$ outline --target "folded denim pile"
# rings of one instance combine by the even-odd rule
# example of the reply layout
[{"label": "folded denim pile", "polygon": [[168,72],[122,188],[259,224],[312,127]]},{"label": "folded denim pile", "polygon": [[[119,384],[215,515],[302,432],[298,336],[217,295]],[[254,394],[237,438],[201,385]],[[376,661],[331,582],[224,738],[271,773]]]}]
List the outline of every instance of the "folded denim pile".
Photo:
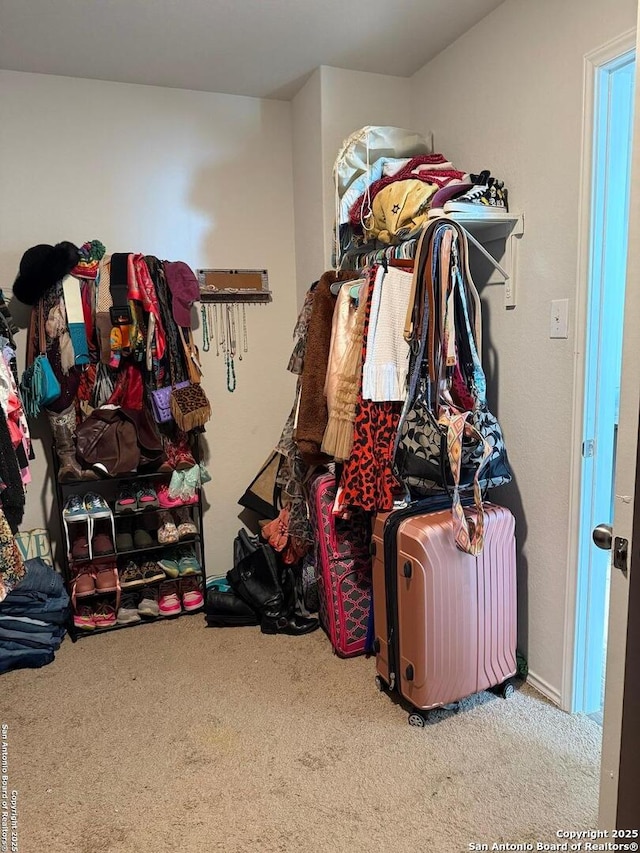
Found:
[{"label": "folded denim pile", "polygon": [[65,626],[69,617],[69,598],[60,575],[38,557],[25,562],[26,574],[0,604],[0,673],[19,668],[38,668],[51,662],[65,635]]}]

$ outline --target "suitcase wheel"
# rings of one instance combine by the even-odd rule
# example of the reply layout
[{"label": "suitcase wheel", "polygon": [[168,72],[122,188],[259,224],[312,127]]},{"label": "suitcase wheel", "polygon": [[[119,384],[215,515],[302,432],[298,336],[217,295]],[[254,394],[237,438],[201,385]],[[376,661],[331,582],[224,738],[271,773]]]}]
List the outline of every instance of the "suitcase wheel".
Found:
[{"label": "suitcase wheel", "polygon": [[426,720],[425,716],[415,711],[408,714],[408,723],[412,726],[424,728],[426,724]]},{"label": "suitcase wheel", "polygon": [[375,684],[377,688],[380,692],[384,692],[386,688],[385,682],[383,680],[379,675],[375,675]]},{"label": "suitcase wheel", "polygon": [[514,695],[515,689],[513,682],[510,680],[508,680],[503,683],[496,686],[491,691],[504,699],[508,699]]},{"label": "suitcase wheel", "polygon": [[513,683],[510,681],[503,683],[501,690],[501,694],[502,698],[507,699],[513,696],[515,689]]}]

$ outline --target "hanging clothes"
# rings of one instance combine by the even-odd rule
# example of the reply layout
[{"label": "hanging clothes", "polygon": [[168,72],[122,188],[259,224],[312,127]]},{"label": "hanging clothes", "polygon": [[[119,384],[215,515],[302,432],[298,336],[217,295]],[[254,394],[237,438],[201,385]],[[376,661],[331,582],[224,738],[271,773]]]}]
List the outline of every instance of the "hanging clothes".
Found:
[{"label": "hanging clothes", "polygon": [[362,375],[362,352],[369,292],[376,274],[373,269],[359,289],[359,298],[355,319],[346,351],[339,369],[334,403],[331,407],[321,450],[339,462],[348,459],[352,451],[356,408]]},{"label": "hanging clothes", "polygon": [[363,388],[362,395],[364,399],[379,402],[386,402],[404,401],[406,397],[409,362],[409,346],[403,336],[404,328],[411,290],[412,273],[391,267],[386,271],[379,266],[375,281],[367,341],[367,354],[363,369]]},{"label": "hanging clothes", "polygon": [[[352,453],[343,468],[334,508],[337,514],[348,513],[349,507],[359,507],[368,512],[389,511],[393,508],[394,496],[402,491],[391,469],[395,437],[402,408],[402,404],[389,402],[378,403],[363,399],[361,389],[356,407]],[[367,342],[373,292],[374,288],[370,288],[367,307],[361,360],[366,361]]]},{"label": "hanging clothes", "polygon": [[4,511],[0,507],[0,602],[2,602],[15,586],[24,576],[26,572],[22,558],[14,537],[15,532],[6,517]]},{"label": "hanging clothes", "polygon": [[323,274],[315,290],[307,337],[306,352],[301,380],[301,389],[297,422],[295,432],[295,439],[303,459],[309,464],[323,464],[330,460],[320,451],[328,419],[328,412],[324,390],[331,339],[332,320],[336,297],[331,291],[331,284],[353,278],[353,274],[349,272],[338,272],[331,270]]}]

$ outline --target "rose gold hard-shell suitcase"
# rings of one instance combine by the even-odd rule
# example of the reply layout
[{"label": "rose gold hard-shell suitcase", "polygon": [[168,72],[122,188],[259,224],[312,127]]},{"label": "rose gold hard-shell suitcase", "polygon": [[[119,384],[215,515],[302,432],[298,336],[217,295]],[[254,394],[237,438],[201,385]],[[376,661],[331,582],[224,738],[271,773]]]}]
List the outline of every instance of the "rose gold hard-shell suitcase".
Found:
[{"label": "rose gold hard-shell suitcase", "polygon": [[425,718],[421,712],[446,705],[483,690],[494,689],[506,698],[514,689],[509,679],[516,673],[516,585],[515,520],[509,510],[490,503],[485,503],[485,547],[480,555],[474,556],[461,551],[455,546],[450,509],[428,512],[413,507],[377,516],[373,533],[373,588],[377,684],[382,689],[397,690],[415,710],[408,717],[412,725],[424,726]]}]

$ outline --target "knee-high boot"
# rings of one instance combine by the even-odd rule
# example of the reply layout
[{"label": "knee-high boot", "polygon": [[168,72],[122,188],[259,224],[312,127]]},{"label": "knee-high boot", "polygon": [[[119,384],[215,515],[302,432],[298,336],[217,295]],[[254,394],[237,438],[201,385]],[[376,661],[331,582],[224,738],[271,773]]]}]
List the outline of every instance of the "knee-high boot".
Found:
[{"label": "knee-high boot", "polygon": [[76,458],[75,448],[76,418],[74,405],[72,404],[60,413],[45,410],[50,423],[53,436],[55,449],[59,462],[58,481],[67,482],[84,479],[96,479],[94,472],[84,472]]}]

